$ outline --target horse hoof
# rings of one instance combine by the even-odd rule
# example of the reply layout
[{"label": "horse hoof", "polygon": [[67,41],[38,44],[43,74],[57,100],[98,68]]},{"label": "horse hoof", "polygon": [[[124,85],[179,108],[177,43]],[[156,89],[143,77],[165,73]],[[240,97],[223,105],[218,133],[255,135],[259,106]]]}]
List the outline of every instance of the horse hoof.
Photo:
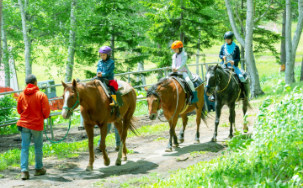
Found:
[{"label": "horse hoof", "polygon": [[117,165],[115,166],[120,166],[121,164],[121,160],[119,160],[117,159],[115,164]]},{"label": "horse hoof", "polygon": [[122,161],[127,161],[127,157],[122,157]]},{"label": "horse hoof", "polygon": [[199,140],[195,140],[194,144],[199,144],[201,142]]},{"label": "horse hoof", "polygon": [[175,145],[172,147],[177,148],[179,147],[179,144],[173,144]]},{"label": "horse hoof", "polygon": [[86,171],[93,171],[93,166],[87,166]]},{"label": "horse hoof", "polygon": [[211,141],[213,142],[217,142],[217,139],[216,138],[212,138]]},{"label": "horse hoof", "polygon": [[107,166],[111,165],[110,164],[110,159],[106,160],[108,161],[104,161],[104,165]]},{"label": "horse hoof", "polygon": [[244,133],[247,133],[249,129],[247,128],[249,127],[244,127],[243,130]]},{"label": "horse hoof", "polygon": [[172,152],[172,148],[166,148],[165,152]]},{"label": "horse hoof", "polygon": [[233,135],[229,135],[228,138],[231,139],[233,138]]},{"label": "horse hoof", "polygon": [[179,139],[180,144],[181,143],[184,143],[184,139]]}]

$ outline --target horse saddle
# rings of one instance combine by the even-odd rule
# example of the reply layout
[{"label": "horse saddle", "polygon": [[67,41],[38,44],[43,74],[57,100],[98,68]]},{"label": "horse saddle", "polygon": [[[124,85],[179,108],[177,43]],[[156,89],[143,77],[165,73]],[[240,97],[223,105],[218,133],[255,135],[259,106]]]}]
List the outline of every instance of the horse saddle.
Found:
[{"label": "horse saddle", "polygon": [[250,92],[250,78],[246,71],[245,71],[242,69],[240,69],[241,72],[245,80],[245,82],[241,82],[237,74],[235,73],[233,68],[231,67],[224,67],[224,70],[230,72],[236,80],[240,86],[241,90],[243,91],[241,96],[239,97],[242,99],[243,99],[249,96]]},{"label": "horse saddle", "polygon": [[[171,77],[179,83],[184,91],[186,95],[186,99],[188,104],[191,105],[191,99],[193,98],[193,94],[191,89],[190,88],[188,84],[183,77],[183,74],[178,72],[173,72],[168,75]],[[199,87],[204,83],[202,79],[201,79],[199,75],[195,74],[192,73],[192,77],[191,81],[192,81],[195,88],[195,89]]]}]

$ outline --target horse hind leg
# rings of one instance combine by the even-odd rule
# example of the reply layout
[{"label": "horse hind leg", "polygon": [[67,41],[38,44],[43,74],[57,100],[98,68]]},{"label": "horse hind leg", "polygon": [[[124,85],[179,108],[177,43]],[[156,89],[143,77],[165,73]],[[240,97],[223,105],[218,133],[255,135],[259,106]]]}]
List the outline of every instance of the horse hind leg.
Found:
[{"label": "horse hind leg", "polygon": [[230,133],[228,137],[229,138],[231,139],[233,136],[233,126],[235,126],[235,115],[236,117],[235,110],[235,105],[233,105],[229,107],[230,113],[229,119],[230,123]]},{"label": "horse hind leg", "polygon": [[[243,115],[245,116],[247,112],[248,107],[249,103],[248,105],[248,99],[247,97],[244,101],[243,99],[243,106],[242,111],[243,109]],[[243,128],[243,132],[246,133],[247,133],[249,129],[248,128],[246,119],[244,119],[244,123],[242,124],[244,124]]]},{"label": "horse hind leg", "polygon": [[179,139],[180,143],[183,143],[184,141],[184,133],[188,122],[188,118],[186,114],[182,114],[181,117],[182,117],[183,125],[182,129],[179,134]]},{"label": "horse hind leg", "polygon": [[199,137],[200,139],[200,134],[199,130],[201,122],[201,115],[202,111],[200,108],[196,110],[196,115],[197,113],[196,117],[196,121],[197,127],[196,131],[195,142],[193,143],[197,144],[200,143]]},{"label": "horse hind leg", "polygon": [[[120,141],[120,145],[117,160],[116,158],[116,163],[115,163],[117,166],[121,165],[122,153],[124,145],[123,142]],[[118,129],[120,138],[122,138],[122,132],[123,128],[122,121],[120,120],[114,123],[116,128]]]}]

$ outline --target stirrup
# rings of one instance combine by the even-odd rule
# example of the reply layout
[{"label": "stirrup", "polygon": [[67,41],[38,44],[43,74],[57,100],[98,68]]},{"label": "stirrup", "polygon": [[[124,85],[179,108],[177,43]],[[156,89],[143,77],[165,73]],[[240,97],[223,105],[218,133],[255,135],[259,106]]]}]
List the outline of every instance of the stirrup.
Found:
[{"label": "stirrup", "polygon": [[117,103],[116,100],[117,102],[116,95],[111,95],[112,101],[110,104],[110,106],[117,106]]}]

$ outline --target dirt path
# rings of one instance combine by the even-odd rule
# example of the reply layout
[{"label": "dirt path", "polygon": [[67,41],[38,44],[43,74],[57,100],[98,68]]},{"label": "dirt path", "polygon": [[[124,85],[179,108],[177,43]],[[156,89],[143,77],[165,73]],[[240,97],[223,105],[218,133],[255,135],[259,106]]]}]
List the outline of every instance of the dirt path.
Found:
[{"label": "dirt path", "polygon": [[[33,172],[34,167],[30,166],[30,172],[31,178],[27,181],[20,180],[20,169],[16,167],[9,170],[0,171],[0,174],[4,174],[5,178],[0,178],[1,187],[73,187],[90,187],[94,186],[115,187],[127,186],[134,187],[138,187],[143,184],[155,182],[159,178],[166,178],[174,171],[180,168],[185,168],[198,162],[210,160],[219,156],[226,147],[225,143],[229,133],[229,128],[220,126],[219,130],[217,143],[210,142],[213,133],[214,122],[214,118],[208,119],[208,129],[203,122],[200,131],[200,144],[193,144],[196,128],[193,121],[189,123],[193,126],[189,126],[185,133],[185,141],[179,148],[175,148],[173,152],[167,153],[164,152],[168,139],[168,131],[162,132],[155,135],[143,137],[143,136],[128,138],[127,143],[128,149],[134,150],[134,154],[128,154],[128,162],[123,162],[121,167],[114,165],[118,153],[109,148],[109,155],[111,162],[110,166],[106,167],[103,164],[102,153],[95,153],[94,172],[86,172],[85,170],[88,163],[88,152],[81,153],[79,157],[60,160],[56,158],[50,158],[44,159],[44,164],[47,169],[47,175],[38,177],[33,176]],[[242,123],[242,112],[240,108],[236,108],[236,113],[237,117],[236,124],[239,130]],[[222,115],[221,124],[225,125],[228,124],[228,110],[225,108]],[[253,128],[252,126],[255,116],[247,118],[250,122],[250,132]],[[85,135],[85,131],[78,131],[78,137]],[[253,115],[257,113],[257,110],[250,110],[249,113]],[[156,139],[160,137],[166,139]],[[180,129],[178,128],[177,135]]]}]

